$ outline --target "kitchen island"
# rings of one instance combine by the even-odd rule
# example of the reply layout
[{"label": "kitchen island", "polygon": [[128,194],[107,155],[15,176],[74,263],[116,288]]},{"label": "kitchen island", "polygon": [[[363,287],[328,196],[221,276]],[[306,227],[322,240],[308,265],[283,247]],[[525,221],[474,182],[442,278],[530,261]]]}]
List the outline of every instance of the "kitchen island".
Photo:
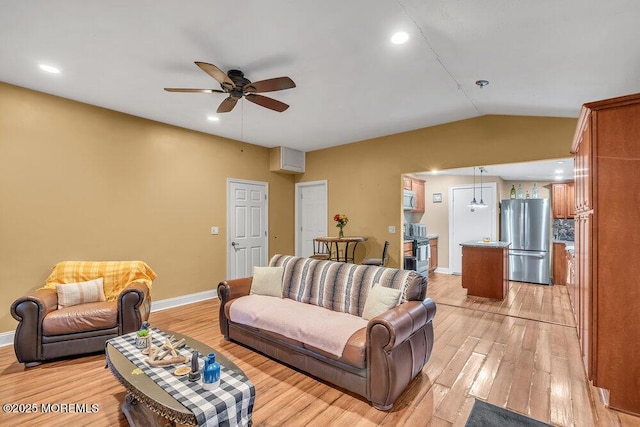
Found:
[{"label": "kitchen island", "polygon": [[507,297],[509,289],[509,250],[510,242],[492,241],[486,242],[481,240],[461,243],[462,249],[462,287],[467,289],[467,295],[497,299],[501,300]]}]

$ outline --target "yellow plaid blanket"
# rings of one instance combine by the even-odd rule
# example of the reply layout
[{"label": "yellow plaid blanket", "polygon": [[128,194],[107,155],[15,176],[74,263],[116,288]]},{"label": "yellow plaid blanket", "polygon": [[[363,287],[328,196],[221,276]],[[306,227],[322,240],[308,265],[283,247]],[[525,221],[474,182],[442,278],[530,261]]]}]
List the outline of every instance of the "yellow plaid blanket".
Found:
[{"label": "yellow plaid blanket", "polygon": [[155,272],[144,262],[140,261],[105,261],[101,262],[87,261],[66,261],[58,263],[54,266],[50,275],[46,280],[44,288],[55,289],[57,284],[74,283],[92,280],[102,277],[104,289],[105,297],[107,301],[114,301],[122,290],[131,283],[136,281],[146,283],[150,289],[153,280],[157,277]]}]

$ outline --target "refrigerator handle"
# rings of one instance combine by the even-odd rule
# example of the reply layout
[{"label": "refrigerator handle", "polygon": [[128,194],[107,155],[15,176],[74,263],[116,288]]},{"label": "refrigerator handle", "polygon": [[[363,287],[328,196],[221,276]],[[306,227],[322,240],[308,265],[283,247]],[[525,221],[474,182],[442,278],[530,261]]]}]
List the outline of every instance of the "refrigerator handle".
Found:
[{"label": "refrigerator handle", "polygon": [[527,223],[528,225],[528,205],[527,203],[523,201],[523,216],[524,220],[522,229],[524,238],[523,237],[524,247],[525,249],[529,249],[528,234]]},{"label": "refrigerator handle", "polygon": [[509,254],[511,256],[520,256],[533,257],[542,259],[546,257],[544,253],[540,253],[522,252],[510,251]]}]

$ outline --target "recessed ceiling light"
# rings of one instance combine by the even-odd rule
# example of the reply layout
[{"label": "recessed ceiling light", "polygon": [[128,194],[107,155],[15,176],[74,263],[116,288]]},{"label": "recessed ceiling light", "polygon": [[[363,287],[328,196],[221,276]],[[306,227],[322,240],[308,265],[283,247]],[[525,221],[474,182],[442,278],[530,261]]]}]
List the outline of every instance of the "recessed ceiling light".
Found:
[{"label": "recessed ceiling light", "polygon": [[561,175],[557,175],[556,177],[555,175],[555,180],[558,181],[562,180],[563,178],[563,176]]},{"label": "recessed ceiling light", "polygon": [[219,121],[219,117],[217,116],[209,116],[208,115],[207,120],[216,122]]},{"label": "recessed ceiling light", "polygon": [[60,69],[57,68],[53,66],[45,64],[39,64],[39,68],[44,71],[51,73],[58,74],[60,73]]},{"label": "recessed ceiling light", "polygon": [[556,174],[562,174],[563,172],[563,170],[562,169],[558,169],[553,172]]},{"label": "recessed ceiling light", "polygon": [[565,162],[563,161],[557,161],[558,164],[562,164]]},{"label": "recessed ceiling light", "polygon": [[391,40],[392,43],[397,44],[403,44],[408,41],[409,37],[409,35],[405,32],[396,32],[396,33],[392,35]]}]

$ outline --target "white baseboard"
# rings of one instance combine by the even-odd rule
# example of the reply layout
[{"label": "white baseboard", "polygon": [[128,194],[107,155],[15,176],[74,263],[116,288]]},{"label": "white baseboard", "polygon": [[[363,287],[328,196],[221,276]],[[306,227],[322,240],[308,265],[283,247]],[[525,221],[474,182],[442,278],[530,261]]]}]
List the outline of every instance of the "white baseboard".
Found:
[{"label": "white baseboard", "polygon": [[448,268],[443,268],[437,267],[439,268],[436,268],[435,272],[440,273],[446,274],[450,274],[450,269]]},{"label": "white baseboard", "polygon": [[[209,291],[205,291],[157,301],[152,301],[151,308],[151,312],[156,312],[176,307],[209,299],[217,298],[217,290],[211,290]],[[8,332],[0,333],[0,347],[3,347],[13,345],[14,339],[14,331]]]},{"label": "white baseboard", "polygon": [[199,302],[204,300],[216,298],[217,296],[217,290],[211,290],[192,294],[184,295],[177,297],[156,301],[152,301],[151,308],[151,312],[155,312],[164,310],[192,303]]},{"label": "white baseboard", "polygon": [[12,331],[10,332],[5,332],[0,334],[0,347],[4,347],[9,345],[13,345],[14,336],[14,332]]}]

